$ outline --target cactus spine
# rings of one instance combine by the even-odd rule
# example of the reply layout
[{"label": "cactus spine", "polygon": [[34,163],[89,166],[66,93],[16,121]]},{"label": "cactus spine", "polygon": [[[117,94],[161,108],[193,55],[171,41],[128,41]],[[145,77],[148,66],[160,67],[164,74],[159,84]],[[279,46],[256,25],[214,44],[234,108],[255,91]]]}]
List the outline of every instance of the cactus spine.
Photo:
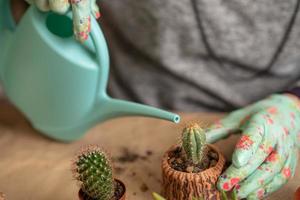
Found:
[{"label": "cactus spine", "polygon": [[183,129],[182,138],[182,146],[187,157],[187,158],[193,162],[193,164],[199,164],[204,156],[205,152],[206,144],[206,137],[205,132],[199,125],[195,123],[190,125]]},{"label": "cactus spine", "polygon": [[84,148],[77,154],[73,163],[73,169],[74,177],[80,182],[82,191],[92,199],[99,200],[110,200],[114,193],[114,180],[112,174],[112,166],[110,160],[106,154],[97,146],[89,146]]}]

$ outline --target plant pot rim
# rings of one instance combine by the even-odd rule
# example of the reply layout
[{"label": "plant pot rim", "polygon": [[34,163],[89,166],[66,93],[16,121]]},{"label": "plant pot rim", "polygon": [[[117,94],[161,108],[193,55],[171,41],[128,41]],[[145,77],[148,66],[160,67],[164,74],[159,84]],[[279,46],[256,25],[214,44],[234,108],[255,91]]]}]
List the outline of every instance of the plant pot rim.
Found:
[{"label": "plant pot rim", "polygon": [[[120,183],[124,190],[123,195],[118,199],[121,200],[125,200],[126,198],[126,186],[125,185],[120,179],[114,178],[114,180]],[[82,192],[83,194],[83,192],[81,187],[78,193],[79,198],[80,200],[84,200],[81,194]]]},{"label": "plant pot rim", "polygon": [[209,175],[212,173],[214,174],[219,172],[220,170],[221,172],[225,162],[225,159],[223,155],[216,146],[211,144],[207,144],[207,146],[208,146],[218,154],[218,161],[216,165],[198,173],[191,173],[179,171],[171,167],[169,163],[169,153],[176,149],[174,148],[180,147],[180,145],[178,144],[174,144],[176,145],[171,146],[165,153],[162,159],[162,168],[166,171],[172,172],[175,176],[178,175],[183,175],[183,174],[187,176],[198,176],[206,174]]}]

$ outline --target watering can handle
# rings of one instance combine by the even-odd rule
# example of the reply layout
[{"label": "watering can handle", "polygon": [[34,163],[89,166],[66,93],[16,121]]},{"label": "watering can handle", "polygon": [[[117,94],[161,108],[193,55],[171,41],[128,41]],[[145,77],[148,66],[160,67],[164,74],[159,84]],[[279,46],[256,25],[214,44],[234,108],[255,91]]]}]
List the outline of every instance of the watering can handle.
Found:
[{"label": "watering can handle", "polygon": [[[98,96],[95,98],[106,98],[107,96],[106,90],[109,74],[109,56],[107,44],[104,36],[99,24],[93,15],[91,15],[91,29],[90,36],[95,49],[96,59],[97,62],[99,66],[99,76],[97,86]],[[72,20],[72,11],[67,12],[67,16],[71,18]]]},{"label": "watering can handle", "polygon": [[99,69],[98,90],[98,97],[102,98],[107,97],[107,95],[106,91],[109,74],[109,54],[107,44],[104,36],[99,24],[98,23],[94,16],[91,16],[91,31],[90,36],[92,40],[95,47],[96,59],[99,65]]}]

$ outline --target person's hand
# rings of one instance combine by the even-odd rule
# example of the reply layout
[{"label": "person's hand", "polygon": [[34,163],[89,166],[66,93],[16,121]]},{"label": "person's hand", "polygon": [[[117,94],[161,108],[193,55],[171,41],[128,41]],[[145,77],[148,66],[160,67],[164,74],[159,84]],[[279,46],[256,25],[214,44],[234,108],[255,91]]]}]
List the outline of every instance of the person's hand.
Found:
[{"label": "person's hand", "polygon": [[74,34],[75,38],[81,42],[84,42],[88,37],[90,32],[91,26],[90,28],[91,20],[91,15],[94,15],[95,18],[99,18],[100,16],[99,8],[96,4],[96,0],[42,0],[25,0],[30,4],[36,5],[41,11],[48,11],[50,10],[57,13],[62,14],[66,13],[70,8],[72,9],[73,17]]},{"label": "person's hand", "polygon": [[209,130],[207,134],[208,141],[211,143],[228,136],[231,133],[242,132],[242,136],[236,145],[235,150],[232,156],[232,164],[220,177],[218,183],[218,189],[228,191],[235,188],[239,198],[256,199],[260,199],[279,189],[283,185],[294,175],[298,157],[298,149],[300,145],[300,101],[296,96],[285,94],[283,95],[273,95],[266,99],[258,102],[243,109],[233,112],[223,119],[214,124]]}]

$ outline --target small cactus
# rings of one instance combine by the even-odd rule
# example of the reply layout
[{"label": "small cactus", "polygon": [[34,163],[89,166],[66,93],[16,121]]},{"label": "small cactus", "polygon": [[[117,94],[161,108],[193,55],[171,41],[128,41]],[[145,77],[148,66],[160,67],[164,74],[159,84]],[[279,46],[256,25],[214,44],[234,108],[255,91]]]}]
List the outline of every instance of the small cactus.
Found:
[{"label": "small cactus", "polygon": [[224,200],[228,200],[228,198],[226,192],[222,190],[221,193],[221,199]]},{"label": "small cactus", "polygon": [[75,178],[80,182],[81,188],[86,195],[93,199],[98,200],[110,200],[114,193],[114,179],[112,173],[112,167],[111,162],[108,156],[101,149],[101,148],[95,145],[91,145],[82,149],[75,158],[73,162],[73,173]]},{"label": "small cactus", "polygon": [[236,189],[234,189],[231,193],[231,198],[229,197],[228,196],[226,192],[222,190],[221,193],[221,199],[224,200],[230,200],[228,199],[234,200],[238,200]]},{"label": "small cactus", "polygon": [[195,123],[190,125],[183,129],[182,138],[182,146],[187,157],[187,158],[193,162],[193,164],[199,164],[204,156],[205,152],[206,144],[206,139],[205,130],[202,129],[199,125]]},{"label": "small cactus", "polygon": [[154,200],[167,200],[165,198],[161,196],[157,193],[153,192],[152,195]]}]

